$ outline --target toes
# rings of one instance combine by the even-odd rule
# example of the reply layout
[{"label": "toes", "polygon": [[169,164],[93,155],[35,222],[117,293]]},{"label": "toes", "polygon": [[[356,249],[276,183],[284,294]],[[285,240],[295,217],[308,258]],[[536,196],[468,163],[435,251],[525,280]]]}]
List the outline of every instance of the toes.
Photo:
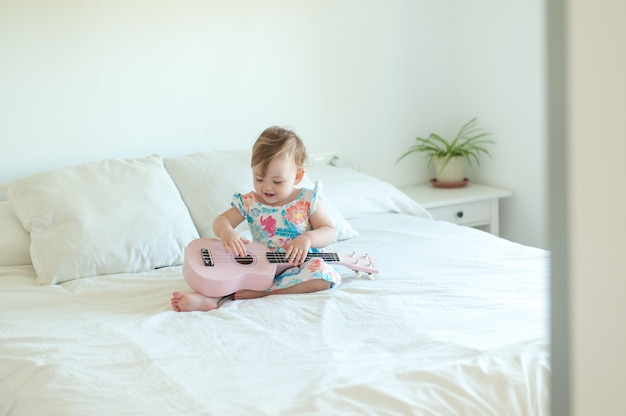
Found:
[{"label": "toes", "polygon": [[178,304],[179,298],[180,297],[172,297],[170,302],[172,307],[175,311],[180,312],[180,308]]}]

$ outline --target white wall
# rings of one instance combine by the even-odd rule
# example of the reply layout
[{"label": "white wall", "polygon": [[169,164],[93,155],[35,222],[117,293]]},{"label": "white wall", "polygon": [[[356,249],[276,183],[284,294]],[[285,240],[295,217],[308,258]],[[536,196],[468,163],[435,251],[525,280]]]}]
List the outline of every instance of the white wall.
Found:
[{"label": "white wall", "polygon": [[546,105],[545,80],[546,76],[544,8],[544,0],[513,1],[489,0],[471,1],[457,0],[455,25],[458,41],[455,57],[456,96],[458,101],[457,117],[466,120],[478,115],[481,127],[492,134],[497,144],[490,147],[493,159],[485,158],[478,168],[472,168],[469,174],[472,178],[484,183],[513,189],[513,196],[502,201],[500,235],[525,243],[547,248],[547,168]]},{"label": "white wall", "polygon": [[[397,152],[386,152],[389,143],[414,134],[413,114],[422,114],[422,120],[445,119],[442,109],[450,90],[447,86],[450,62],[448,22],[449,5],[428,2],[397,1],[390,4],[377,1],[326,1],[294,2],[285,0],[180,2],[176,1],[95,1],[69,0],[57,2],[40,1],[2,2],[0,27],[3,64],[0,68],[2,141],[9,146],[2,158],[2,182],[33,171],[95,158],[140,155],[152,152],[174,154],[220,148],[249,147],[261,130],[271,124],[292,125],[304,137],[311,151],[338,150],[362,162],[362,167],[393,179],[389,166]],[[416,27],[415,23],[423,15],[423,22]]]},{"label": "white wall", "polygon": [[[259,0],[154,1],[127,0],[25,0],[17,2],[0,0],[0,143],[0,183],[48,169],[110,157],[132,157],[155,153],[167,156],[217,149],[249,147],[260,131],[271,124],[294,126],[306,142],[310,152],[339,151],[348,159],[358,161],[360,169],[401,186],[425,181],[432,177],[422,158],[393,163],[417,136],[433,131],[453,133],[467,119],[475,114],[498,141],[493,161],[486,160],[471,178],[513,189],[515,197],[503,203],[501,235],[519,242],[544,247],[545,198],[542,192],[543,143],[541,103],[533,107],[542,88],[538,73],[542,57],[539,1],[516,0],[503,7],[493,0],[474,0],[471,7],[461,0],[321,1]],[[469,53],[489,62],[486,73],[478,63],[460,66]],[[509,85],[511,78],[518,81],[510,94],[487,85]],[[539,169],[518,157],[521,151],[534,155]],[[501,17],[497,25],[489,24],[492,6]],[[511,29],[520,26],[530,33],[526,37]],[[503,111],[514,104],[514,111]]]}]

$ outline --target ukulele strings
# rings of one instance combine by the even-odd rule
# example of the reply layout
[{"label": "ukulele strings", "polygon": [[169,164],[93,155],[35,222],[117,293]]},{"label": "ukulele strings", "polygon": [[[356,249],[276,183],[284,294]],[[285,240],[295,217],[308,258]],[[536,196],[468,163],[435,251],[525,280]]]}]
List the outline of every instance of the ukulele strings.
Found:
[{"label": "ukulele strings", "polygon": [[[285,253],[280,251],[276,252],[269,251],[261,252],[250,252],[245,256],[237,256],[232,253],[228,253],[222,250],[218,249],[214,251],[208,248],[208,260],[214,263],[230,262],[234,261],[243,265],[253,265],[257,262],[257,258],[263,259],[274,264],[279,264],[292,263],[287,260]],[[343,263],[348,267],[361,267],[369,268],[374,267],[373,261],[369,255],[357,255],[356,253],[346,254],[342,257],[341,253],[333,252],[308,252],[304,261],[308,261],[314,258],[320,258],[329,262],[338,262]]]},{"label": "ukulele strings", "polygon": [[[287,256],[283,253],[265,252],[267,253],[249,253],[244,256],[238,256],[231,253],[215,253],[209,250],[209,257],[213,259],[243,259],[251,257],[262,258],[270,260],[279,260],[286,259]],[[329,253],[307,253],[306,259],[319,258],[330,260],[339,259],[342,257],[337,253]]]}]

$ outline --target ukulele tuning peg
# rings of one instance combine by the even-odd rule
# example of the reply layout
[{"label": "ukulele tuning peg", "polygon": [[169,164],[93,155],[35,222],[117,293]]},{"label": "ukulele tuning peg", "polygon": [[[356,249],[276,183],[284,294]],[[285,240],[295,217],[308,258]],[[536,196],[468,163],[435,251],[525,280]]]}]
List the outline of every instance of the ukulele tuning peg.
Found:
[{"label": "ukulele tuning peg", "polygon": [[361,273],[360,271],[356,271],[355,274],[355,278],[357,278],[357,279],[361,277]]},{"label": "ukulele tuning peg", "polygon": [[374,276],[372,274],[368,274],[367,278],[370,280],[374,280]]},{"label": "ukulele tuning peg", "polygon": [[353,251],[350,256],[353,257],[355,257],[356,253]]}]

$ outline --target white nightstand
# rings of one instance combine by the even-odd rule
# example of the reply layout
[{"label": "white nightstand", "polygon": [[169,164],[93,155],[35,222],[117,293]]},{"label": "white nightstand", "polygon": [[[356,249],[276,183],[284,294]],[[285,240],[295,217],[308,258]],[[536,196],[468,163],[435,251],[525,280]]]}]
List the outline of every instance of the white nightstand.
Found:
[{"label": "white nightstand", "polygon": [[430,212],[434,219],[448,221],[463,225],[474,227],[480,227],[495,235],[499,235],[499,199],[512,196],[512,191],[505,189],[488,186],[472,182],[468,182],[466,186],[459,188],[436,188],[429,183],[400,188],[407,194]]}]

